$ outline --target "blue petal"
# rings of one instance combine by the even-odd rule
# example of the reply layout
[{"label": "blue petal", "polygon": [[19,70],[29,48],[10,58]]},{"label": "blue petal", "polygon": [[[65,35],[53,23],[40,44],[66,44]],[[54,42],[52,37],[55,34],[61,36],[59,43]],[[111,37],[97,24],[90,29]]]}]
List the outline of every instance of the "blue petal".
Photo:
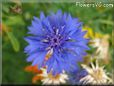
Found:
[{"label": "blue petal", "polygon": [[45,16],[43,12],[40,12],[40,18],[41,20],[45,19]]},{"label": "blue petal", "polygon": [[70,28],[70,32],[69,36],[73,34],[77,35],[76,34],[75,32],[78,31],[76,30],[80,28],[81,31],[82,26],[82,22],[77,23],[74,21],[71,22],[73,23],[69,25],[71,25]]},{"label": "blue petal", "polygon": [[55,75],[57,74],[57,69],[58,71],[57,67],[57,63],[55,59],[53,66],[53,70],[52,74]]},{"label": "blue petal", "polygon": [[44,28],[48,33],[53,32],[52,29],[51,25],[50,24],[50,23],[46,17],[43,21],[42,19],[42,23]]},{"label": "blue petal", "polygon": [[39,53],[36,53],[31,55],[27,58],[27,62],[31,62],[32,61],[36,58],[38,57]]},{"label": "blue petal", "polygon": [[30,36],[28,37],[23,38],[30,44],[35,45],[44,45],[42,46],[48,45],[46,44],[41,41],[43,40],[36,37],[32,37]]},{"label": "blue petal", "polygon": [[[73,65],[76,66],[76,58],[73,58],[75,57],[69,54],[71,53],[65,53],[65,52],[60,54],[62,55],[57,58],[58,62],[61,66],[60,66],[62,71],[62,69],[68,72],[69,71],[70,71],[74,69]],[[62,60],[61,61],[61,59],[62,59]]]},{"label": "blue petal", "polygon": [[[47,72],[49,73],[51,70],[52,68],[52,72],[54,76],[55,75],[58,74],[62,72],[61,65],[60,65],[58,60],[57,62],[58,55],[55,51],[53,54],[47,62],[46,64],[47,66]],[[51,63],[51,64],[50,65],[50,63]]]},{"label": "blue petal", "polygon": [[71,17],[70,13],[68,16],[67,22],[66,20],[67,31],[70,32],[69,35],[73,34],[82,24],[80,21],[79,23],[77,18],[75,18],[75,19]]},{"label": "blue petal", "polygon": [[44,57],[45,59],[46,52],[39,52],[37,55],[37,56],[34,60],[32,64],[32,66],[38,65],[38,67],[39,69],[42,65],[43,67],[44,61]]},{"label": "blue petal", "polygon": [[32,22],[32,26],[30,26],[28,27],[29,31],[30,34],[37,35],[43,35],[44,34],[42,25],[40,20],[36,17],[34,17],[34,20]]},{"label": "blue petal", "polygon": [[35,46],[37,45],[31,46],[33,45],[28,45],[25,49],[25,54],[26,52],[29,56],[30,55],[37,52],[41,52],[42,50],[42,52],[47,50],[45,50],[46,48],[42,46],[43,47],[39,46]]},{"label": "blue petal", "polygon": [[42,42],[39,42],[39,40],[33,37],[26,37],[25,40],[30,44],[25,48],[25,52],[29,54],[30,54],[36,51],[38,52],[39,51],[45,51],[45,50],[47,47],[49,45]]},{"label": "blue petal", "polygon": [[[81,56],[86,56],[87,54],[82,48],[78,47],[77,46],[74,50],[79,57],[81,58]],[[82,60],[81,59],[81,61],[82,61]]]},{"label": "blue petal", "polygon": [[50,14],[52,15],[48,16],[48,19],[51,25],[52,29],[56,28],[60,29],[60,28],[64,23],[62,19],[62,12],[59,10],[56,14],[52,13]]},{"label": "blue petal", "polygon": [[76,47],[80,47],[86,50],[87,50],[91,49],[82,41],[80,42],[78,42],[74,43]]},{"label": "blue petal", "polygon": [[[53,66],[53,64],[55,60],[52,56],[46,63],[47,67],[47,72],[48,74],[51,70]],[[50,65],[50,63],[51,63],[51,64]]]},{"label": "blue petal", "polygon": [[60,10],[58,10],[56,14],[57,17],[62,17],[62,11]]},{"label": "blue petal", "polygon": [[70,34],[68,35],[72,38],[78,37],[81,37],[81,32],[82,30],[78,28],[77,30],[76,28],[72,34]]},{"label": "blue petal", "polygon": [[86,39],[87,40],[83,40],[73,41],[68,41],[64,43],[63,47],[66,48],[70,48],[75,47],[73,48],[78,47],[85,49],[83,50],[87,50],[91,49],[87,46],[88,40]]}]

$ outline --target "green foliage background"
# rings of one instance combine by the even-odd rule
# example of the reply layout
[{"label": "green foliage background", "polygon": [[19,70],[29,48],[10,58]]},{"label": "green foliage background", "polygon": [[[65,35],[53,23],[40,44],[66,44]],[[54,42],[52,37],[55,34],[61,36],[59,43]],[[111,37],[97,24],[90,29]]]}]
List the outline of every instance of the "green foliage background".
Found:
[{"label": "green foliage background", "polygon": [[[40,12],[43,11],[47,16],[52,10],[52,12],[56,12],[59,8],[60,9],[64,12],[70,12],[73,17],[77,17],[82,21],[84,25],[91,27],[94,31],[99,32],[103,34],[110,34],[110,37],[112,33],[112,28],[114,27],[113,23],[114,21],[112,20],[114,15],[113,14],[113,8],[108,7],[106,8],[102,7],[100,8],[92,7],[88,7],[84,8],[84,7],[75,6],[75,3],[31,3],[26,3],[18,2],[20,3],[9,2],[5,2],[3,3],[2,4],[2,23],[6,26],[6,30],[3,30],[2,37],[3,37],[2,42],[2,48],[3,52],[2,57],[2,66],[3,64],[2,73],[2,83],[8,83],[8,84],[12,83],[16,83],[20,84],[25,83],[31,83],[31,80],[33,75],[30,73],[24,71],[24,68],[30,64],[30,63],[25,62],[27,57],[25,53],[24,55],[24,47],[28,44],[24,41],[23,37],[27,36],[27,27],[30,25],[33,18],[33,16],[35,16],[39,17]],[[17,13],[12,11],[13,7],[16,7],[14,6],[19,6],[19,9],[23,11],[17,12]],[[110,38],[109,43],[110,41],[110,52],[112,55],[112,39]],[[110,70],[111,68],[112,67],[107,68]]]}]

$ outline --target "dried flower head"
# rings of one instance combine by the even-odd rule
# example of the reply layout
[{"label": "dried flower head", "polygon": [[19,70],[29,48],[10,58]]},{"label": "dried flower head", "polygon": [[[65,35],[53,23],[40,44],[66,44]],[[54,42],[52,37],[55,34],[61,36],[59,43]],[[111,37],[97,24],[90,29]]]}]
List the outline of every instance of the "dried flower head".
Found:
[{"label": "dried flower head", "polygon": [[108,84],[112,82],[112,78],[111,80],[107,75],[107,74],[104,69],[104,67],[99,67],[98,61],[96,59],[96,67],[92,62],[91,64],[92,68],[86,65],[82,64],[82,66],[88,73],[89,74],[84,77],[80,79],[80,83],[81,82],[84,84],[100,84],[100,85],[104,84]]}]

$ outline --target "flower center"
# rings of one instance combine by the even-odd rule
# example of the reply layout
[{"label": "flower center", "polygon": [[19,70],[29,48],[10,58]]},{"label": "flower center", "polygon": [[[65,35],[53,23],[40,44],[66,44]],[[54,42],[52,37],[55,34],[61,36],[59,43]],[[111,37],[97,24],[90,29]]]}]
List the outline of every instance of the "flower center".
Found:
[{"label": "flower center", "polygon": [[62,42],[62,35],[59,34],[59,30],[58,29],[54,29],[54,31],[53,35],[49,37],[50,46],[51,48],[55,48],[60,46]]},{"label": "flower center", "polygon": [[103,73],[101,69],[96,69],[98,70],[94,70],[93,78],[94,77],[97,81],[98,79],[101,80],[103,76]]},{"label": "flower center", "polygon": [[53,76],[51,72],[49,74],[48,72],[48,77],[52,80],[58,80],[60,77],[60,75],[58,74],[54,76]]},{"label": "flower center", "polygon": [[52,40],[56,43],[58,40],[55,38]]},{"label": "flower center", "polygon": [[42,40],[42,42],[47,43],[49,45],[46,49],[46,50],[55,49],[55,48],[59,50],[57,51],[61,51],[61,47],[62,49],[61,45],[66,41],[65,35],[61,35],[58,29],[54,29],[54,32],[46,36],[46,38]]},{"label": "flower center", "polygon": [[50,43],[51,41],[51,47],[56,47],[60,45],[60,41],[59,37],[55,36],[53,39],[52,37]]}]

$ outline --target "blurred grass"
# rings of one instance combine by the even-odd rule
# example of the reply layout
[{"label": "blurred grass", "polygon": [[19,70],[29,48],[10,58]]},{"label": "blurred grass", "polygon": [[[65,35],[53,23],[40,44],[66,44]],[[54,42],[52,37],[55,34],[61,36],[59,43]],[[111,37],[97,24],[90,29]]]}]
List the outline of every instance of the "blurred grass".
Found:
[{"label": "blurred grass", "polygon": [[[20,45],[20,48],[18,52],[15,52],[10,42],[10,40],[5,32],[3,32],[2,48],[3,52],[2,60],[3,64],[3,72],[2,76],[3,78],[2,83],[31,83],[32,75],[31,73],[28,73],[24,71],[24,67],[30,64],[26,62],[26,60],[27,56],[24,53],[24,47],[28,44],[24,41],[23,37],[27,36],[27,28],[31,23],[33,16],[35,16],[39,17],[40,12],[43,11],[47,16],[51,11],[55,12],[59,9],[60,9],[64,12],[69,12],[71,13],[73,17],[77,17],[83,22],[84,26],[88,26],[94,29],[92,30],[104,34],[109,34],[111,37],[112,29],[114,26],[113,22],[114,22],[112,19],[113,19],[113,8],[84,8],[76,6],[75,7],[75,3],[18,3],[20,4],[12,3],[3,3],[2,12],[2,23],[6,25],[10,30],[15,37],[18,41]],[[110,53],[112,53],[111,44],[112,44],[112,40],[111,38],[109,39],[110,45]],[[16,7],[16,10],[20,10],[19,9],[22,11],[17,12],[16,13],[15,8],[17,5],[18,9]],[[111,68],[110,63],[109,66],[106,68],[110,70],[111,70]],[[13,10],[15,11],[12,11]]]}]

